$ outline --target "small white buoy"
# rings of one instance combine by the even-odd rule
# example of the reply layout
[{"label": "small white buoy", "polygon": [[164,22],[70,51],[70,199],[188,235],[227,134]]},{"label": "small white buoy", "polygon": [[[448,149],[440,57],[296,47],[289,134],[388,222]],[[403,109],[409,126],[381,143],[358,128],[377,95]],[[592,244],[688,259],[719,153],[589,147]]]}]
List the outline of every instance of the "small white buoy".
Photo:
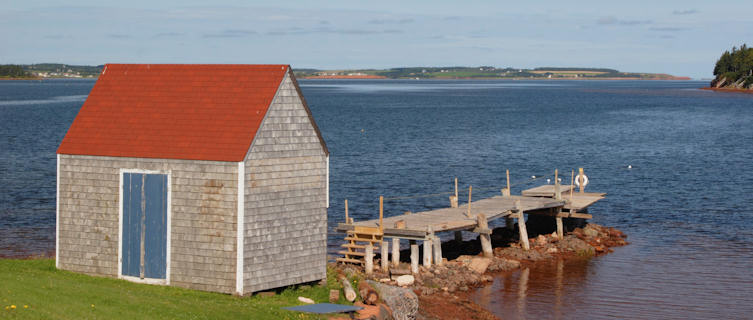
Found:
[{"label": "small white buoy", "polygon": [[551,179],[547,178],[547,184],[550,184]]},{"label": "small white buoy", "polygon": [[534,175],[530,177],[532,178],[530,179],[534,179],[537,177]]},{"label": "small white buoy", "polygon": [[632,165],[628,165],[627,167],[628,169],[632,169]]},{"label": "small white buoy", "polygon": [[562,178],[558,178],[558,182],[562,182]]}]

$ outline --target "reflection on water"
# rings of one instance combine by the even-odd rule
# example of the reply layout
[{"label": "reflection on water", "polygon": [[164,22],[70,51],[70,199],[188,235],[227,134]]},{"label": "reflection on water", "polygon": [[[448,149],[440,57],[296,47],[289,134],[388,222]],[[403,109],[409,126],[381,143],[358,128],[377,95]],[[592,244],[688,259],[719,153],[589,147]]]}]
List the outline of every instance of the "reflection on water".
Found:
[{"label": "reflection on water", "polygon": [[619,248],[612,254],[591,259],[561,260],[537,263],[510,274],[497,277],[492,284],[477,290],[471,298],[503,319],[570,319],[574,318],[653,319],[703,319],[720,318],[739,319],[750,318],[753,310],[753,270],[742,261],[753,262],[753,249],[740,244],[716,241],[711,238],[687,238],[671,243],[662,242],[662,237],[654,236],[635,240],[631,246]]}]

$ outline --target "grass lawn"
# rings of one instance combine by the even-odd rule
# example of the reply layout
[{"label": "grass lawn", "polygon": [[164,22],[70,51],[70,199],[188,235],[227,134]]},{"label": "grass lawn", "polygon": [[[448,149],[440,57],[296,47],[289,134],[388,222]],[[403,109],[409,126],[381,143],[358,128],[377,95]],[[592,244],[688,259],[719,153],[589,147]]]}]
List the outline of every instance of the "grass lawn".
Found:
[{"label": "grass lawn", "polygon": [[[317,302],[328,302],[329,288],[340,289],[333,272],[328,271],[327,287],[317,285],[288,288],[274,296],[265,297],[257,296],[240,298],[235,296],[164,286],[139,284],[117,279],[88,276],[56,269],[54,259],[15,260],[9,259],[0,259],[0,319],[207,319],[320,319],[314,316],[279,309],[285,306],[302,305],[296,298],[302,296],[310,298]],[[340,303],[346,303],[341,293]]]}]

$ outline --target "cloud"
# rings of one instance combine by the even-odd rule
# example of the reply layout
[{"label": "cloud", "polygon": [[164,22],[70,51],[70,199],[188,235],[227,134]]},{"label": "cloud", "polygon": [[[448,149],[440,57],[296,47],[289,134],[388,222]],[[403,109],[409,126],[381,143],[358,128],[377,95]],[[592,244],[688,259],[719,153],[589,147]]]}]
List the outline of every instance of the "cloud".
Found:
[{"label": "cloud", "polygon": [[689,15],[698,13],[698,11],[694,9],[687,9],[685,10],[676,10],[672,12],[672,14],[677,15]]},{"label": "cloud", "polygon": [[163,33],[158,33],[154,35],[154,38],[167,38],[180,37],[185,35],[185,33],[173,32],[165,32]]},{"label": "cloud", "polygon": [[393,29],[376,30],[366,29],[335,29],[328,27],[318,27],[311,29],[303,29],[296,27],[282,30],[274,30],[264,33],[267,35],[279,36],[292,35],[315,34],[329,34],[352,35],[362,35],[385,34],[399,34],[403,33],[403,30]]},{"label": "cloud", "polygon": [[109,38],[116,39],[129,39],[133,37],[131,35],[123,34],[109,34],[105,35]]},{"label": "cloud", "polygon": [[410,18],[404,18],[400,19],[373,19],[368,21],[369,24],[405,24],[414,22],[414,19]]},{"label": "cloud", "polygon": [[258,34],[256,31],[249,30],[235,29],[226,29],[219,33],[209,34],[204,34],[203,37],[206,38],[236,38],[245,37]]},{"label": "cloud", "polygon": [[604,17],[597,20],[597,25],[610,25],[631,26],[642,25],[654,23],[650,20],[623,20],[612,16]]},{"label": "cloud", "polygon": [[686,28],[672,27],[652,27],[648,29],[652,31],[665,32],[673,32],[682,31],[686,30]]}]

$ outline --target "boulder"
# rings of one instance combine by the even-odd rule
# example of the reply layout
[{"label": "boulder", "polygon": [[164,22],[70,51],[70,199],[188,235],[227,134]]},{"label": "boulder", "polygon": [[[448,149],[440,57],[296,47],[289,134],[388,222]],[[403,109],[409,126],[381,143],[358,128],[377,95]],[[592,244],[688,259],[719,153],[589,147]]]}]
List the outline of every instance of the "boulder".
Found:
[{"label": "boulder", "polygon": [[491,262],[491,258],[479,257],[474,257],[470,262],[467,267],[472,271],[477,273],[482,274],[486,271],[489,266]]},{"label": "boulder", "polygon": [[407,286],[412,285],[415,281],[415,279],[413,275],[403,275],[398,277],[397,277],[396,281],[398,286]]}]

